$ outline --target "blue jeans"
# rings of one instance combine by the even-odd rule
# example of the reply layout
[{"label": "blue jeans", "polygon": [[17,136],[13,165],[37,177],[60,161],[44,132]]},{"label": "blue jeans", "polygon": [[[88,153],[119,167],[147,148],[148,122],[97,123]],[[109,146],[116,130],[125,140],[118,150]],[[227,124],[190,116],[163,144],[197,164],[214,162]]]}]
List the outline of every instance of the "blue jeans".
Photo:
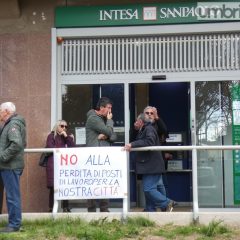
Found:
[{"label": "blue jeans", "polygon": [[[156,212],[157,209],[156,206],[155,202],[150,198],[145,196],[145,201],[146,205],[144,211],[149,212]],[[159,181],[157,185],[157,189],[162,195],[166,196],[166,191],[165,186],[163,182],[164,178],[163,180],[163,175],[161,175],[159,179]]]},{"label": "blue jeans", "polygon": [[0,170],[0,172],[3,182],[6,193],[6,198],[8,213],[8,225],[9,227],[18,228],[21,226],[22,215],[21,208],[21,204],[20,183],[20,177],[23,171],[21,170]]},{"label": "blue jeans", "polygon": [[168,197],[169,196],[168,187],[168,182],[167,175],[165,172],[163,175],[162,173],[162,178],[163,184],[165,188],[165,193],[167,194],[164,194]]},{"label": "blue jeans", "polygon": [[171,200],[166,197],[166,193],[164,185],[163,186],[162,175],[160,174],[143,174],[142,177],[143,190],[145,195],[146,203],[145,211],[152,212],[156,211],[156,207],[158,207],[162,209],[165,209],[170,201]]}]

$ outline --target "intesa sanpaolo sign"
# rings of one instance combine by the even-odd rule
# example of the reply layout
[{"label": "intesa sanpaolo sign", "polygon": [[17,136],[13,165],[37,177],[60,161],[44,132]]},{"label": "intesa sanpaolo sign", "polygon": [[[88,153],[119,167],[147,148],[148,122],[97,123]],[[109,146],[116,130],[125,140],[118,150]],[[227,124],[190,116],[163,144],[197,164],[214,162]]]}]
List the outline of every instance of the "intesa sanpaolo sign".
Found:
[{"label": "intesa sanpaolo sign", "polygon": [[161,3],[157,4],[120,5],[96,6],[79,6],[57,7],[55,14],[55,27],[87,27],[110,26],[151,25],[171,24],[192,23],[199,23],[217,21],[239,21],[240,17],[240,3],[232,1],[234,2],[191,2],[187,3],[165,4]]}]

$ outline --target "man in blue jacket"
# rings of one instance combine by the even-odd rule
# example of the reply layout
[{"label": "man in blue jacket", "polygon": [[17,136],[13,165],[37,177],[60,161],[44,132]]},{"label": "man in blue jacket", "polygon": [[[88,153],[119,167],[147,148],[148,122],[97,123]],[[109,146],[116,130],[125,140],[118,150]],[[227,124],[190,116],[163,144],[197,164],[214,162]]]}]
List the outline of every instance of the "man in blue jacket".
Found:
[{"label": "man in blue jacket", "polygon": [[[157,151],[136,151],[136,170],[137,174],[141,174],[142,176],[143,191],[146,199],[146,209],[155,209],[156,206],[162,209],[167,209],[170,213],[176,203],[168,198],[162,192],[158,191],[159,182],[162,182],[162,175],[165,171],[164,163],[161,152]],[[139,129],[139,131],[135,141],[125,145],[124,149],[129,151],[133,148],[141,147],[154,146],[160,146],[158,135],[156,130],[153,126],[149,119],[147,119],[143,113],[137,117],[135,124],[135,128]]]},{"label": "man in blue jacket", "polygon": [[26,137],[25,120],[20,115],[16,114],[16,109],[15,105],[11,102],[5,102],[0,105],[0,120],[3,124],[0,134],[0,173],[6,193],[6,198],[8,213],[8,225],[4,228],[0,230],[1,233],[6,233],[19,231],[21,225],[22,217],[21,206],[20,183],[20,177],[23,171],[24,167],[24,148],[26,145]]}]

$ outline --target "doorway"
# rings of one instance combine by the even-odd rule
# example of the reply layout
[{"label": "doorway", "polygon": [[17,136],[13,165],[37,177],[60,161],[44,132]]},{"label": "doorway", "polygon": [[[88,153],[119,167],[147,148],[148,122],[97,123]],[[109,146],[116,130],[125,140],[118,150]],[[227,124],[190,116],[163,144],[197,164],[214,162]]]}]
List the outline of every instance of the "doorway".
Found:
[{"label": "doorway", "polygon": [[[153,106],[157,108],[159,115],[167,126],[169,133],[169,138],[167,141],[167,145],[191,145],[190,132],[190,84],[186,82],[175,83],[146,83],[130,84],[130,116],[131,122],[130,126],[132,127],[136,117],[141,113],[146,106]],[[174,151],[170,153],[173,155],[173,159],[168,162],[167,178],[168,186],[167,185],[169,198],[170,198],[187,205],[192,201],[191,184],[191,155],[185,151]],[[135,173],[134,152],[130,156],[130,163],[131,181],[136,181],[135,183],[130,185],[136,185],[135,199],[137,206],[142,207],[144,203],[143,195],[141,191],[141,182]]]},{"label": "doorway", "polygon": [[[189,93],[189,83],[133,83],[129,85],[129,110],[130,132],[136,117],[148,105],[155,106],[158,110],[159,114],[166,124],[170,135],[177,134],[181,136],[182,141],[174,141],[174,139],[167,144],[172,145],[191,145],[189,135],[189,116],[190,112]],[[98,100],[101,96],[109,97],[113,102],[114,129],[118,135],[118,139],[114,146],[123,146],[125,143],[125,134],[127,130],[125,127],[124,92],[124,84],[82,84],[78,85],[62,85],[62,118],[66,120],[70,127],[70,131],[75,135],[75,139],[77,146],[85,146],[85,137],[84,132],[87,112],[91,109],[95,107]],[[173,156],[173,161],[169,162],[171,168],[168,172],[169,197],[180,202],[191,202],[191,196],[190,190],[191,180],[191,160],[189,156],[186,152],[172,152]],[[131,205],[142,205],[139,196],[140,192],[138,180],[135,171],[134,157],[131,157],[130,164],[130,197]],[[176,182],[183,187],[176,186]],[[178,169],[176,169],[175,165],[178,165]],[[129,138],[129,141],[134,140]]]}]

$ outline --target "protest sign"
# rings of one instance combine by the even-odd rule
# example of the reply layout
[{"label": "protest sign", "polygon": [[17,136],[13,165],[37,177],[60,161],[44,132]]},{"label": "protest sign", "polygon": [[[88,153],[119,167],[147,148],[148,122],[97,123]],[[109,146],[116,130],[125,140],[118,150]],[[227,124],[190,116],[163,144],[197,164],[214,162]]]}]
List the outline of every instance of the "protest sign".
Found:
[{"label": "protest sign", "polygon": [[112,198],[127,198],[127,156],[126,151],[122,151],[122,147],[85,147],[81,148],[59,148],[54,151],[54,200],[75,199],[89,199]]}]

